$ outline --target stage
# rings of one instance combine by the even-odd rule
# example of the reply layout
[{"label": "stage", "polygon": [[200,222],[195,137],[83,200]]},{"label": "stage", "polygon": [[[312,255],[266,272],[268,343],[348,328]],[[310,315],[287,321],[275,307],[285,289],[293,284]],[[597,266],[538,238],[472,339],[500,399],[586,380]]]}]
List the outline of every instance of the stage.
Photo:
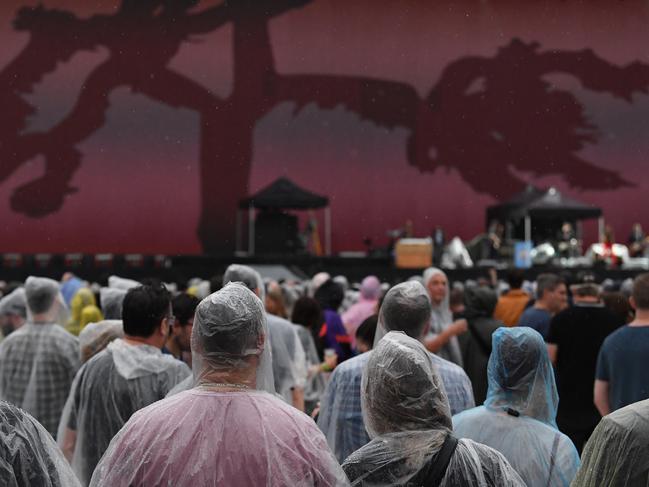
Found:
[{"label": "stage", "polygon": [[[65,272],[71,272],[88,281],[105,284],[109,275],[116,275],[135,279],[156,278],[168,282],[185,283],[193,277],[208,279],[221,274],[229,264],[236,263],[258,267],[265,277],[291,274],[303,280],[324,270],[332,275],[344,275],[352,282],[359,281],[366,276],[372,274],[387,282],[394,283],[403,281],[414,275],[421,275],[423,269],[405,269],[396,267],[392,257],[334,256],[328,257],[275,255],[253,256],[168,255],[61,254],[3,254],[0,260],[0,279],[7,281],[23,281],[30,275],[46,276],[59,280]],[[568,268],[549,266],[535,266],[524,271],[526,279],[533,279],[542,272],[552,272],[559,273],[571,281],[584,272],[592,273],[599,283],[605,279],[622,280],[637,275],[642,270],[608,269],[603,266]],[[451,281],[463,281],[487,276],[490,265],[462,269],[445,269]],[[500,264],[495,267],[499,277],[504,278],[508,269],[507,264]],[[283,272],[276,272],[280,268],[284,268]]]}]

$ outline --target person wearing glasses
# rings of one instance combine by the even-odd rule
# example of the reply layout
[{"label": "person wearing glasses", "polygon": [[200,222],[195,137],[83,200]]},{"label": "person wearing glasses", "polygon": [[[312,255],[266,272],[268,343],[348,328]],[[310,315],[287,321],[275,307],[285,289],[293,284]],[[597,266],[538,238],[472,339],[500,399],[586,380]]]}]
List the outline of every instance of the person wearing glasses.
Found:
[{"label": "person wearing glasses", "polygon": [[59,426],[58,439],[61,447],[83,485],[87,485],[97,464],[114,436],[135,412],[165,397],[169,390],[190,375],[191,371],[186,364],[161,351],[166,341],[174,321],[169,292],[162,286],[145,286],[133,287],[124,297],[122,313],[124,336],[113,341],[103,350],[83,365],[76,376]]}]

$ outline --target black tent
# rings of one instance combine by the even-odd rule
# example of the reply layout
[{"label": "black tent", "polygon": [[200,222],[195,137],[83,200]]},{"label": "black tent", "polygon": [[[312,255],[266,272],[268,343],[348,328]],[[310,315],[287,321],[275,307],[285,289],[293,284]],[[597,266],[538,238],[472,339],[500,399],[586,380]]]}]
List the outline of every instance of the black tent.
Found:
[{"label": "black tent", "polygon": [[494,220],[507,224],[509,228],[522,226],[525,240],[532,240],[532,220],[534,220],[537,228],[547,230],[564,222],[577,222],[581,220],[602,217],[601,209],[565,196],[555,188],[550,188],[546,190],[540,189],[530,185],[523,191],[515,195],[509,200],[499,205],[490,206],[487,210],[487,219],[488,223]]},{"label": "black tent", "polygon": [[514,213],[522,207],[539,198],[546,193],[547,190],[538,188],[532,185],[528,185],[524,190],[516,194],[503,203],[487,207],[487,229],[492,221],[496,220],[501,222],[505,222],[512,219],[514,217]]},{"label": "black tent", "polygon": [[328,198],[312,192],[299,186],[287,178],[280,178],[275,181],[255,194],[240,201],[240,209],[237,215],[237,251],[242,247],[241,228],[242,210],[248,210],[249,215],[248,220],[249,229],[248,254],[255,254],[255,210],[264,210],[268,211],[324,209],[325,231],[325,254],[331,254],[331,218]]},{"label": "black tent", "polygon": [[550,188],[541,196],[527,203],[520,206],[513,214],[514,217],[524,217],[528,216],[535,219],[540,218],[556,218],[563,219],[567,221],[574,220],[581,220],[595,218],[599,218],[602,214],[601,208],[595,207],[567,197],[554,188]]},{"label": "black tent", "polygon": [[258,209],[317,209],[326,207],[330,204],[327,197],[316,194],[300,187],[286,178],[280,178],[254,195],[241,201],[239,206],[243,209],[248,209],[251,207]]}]

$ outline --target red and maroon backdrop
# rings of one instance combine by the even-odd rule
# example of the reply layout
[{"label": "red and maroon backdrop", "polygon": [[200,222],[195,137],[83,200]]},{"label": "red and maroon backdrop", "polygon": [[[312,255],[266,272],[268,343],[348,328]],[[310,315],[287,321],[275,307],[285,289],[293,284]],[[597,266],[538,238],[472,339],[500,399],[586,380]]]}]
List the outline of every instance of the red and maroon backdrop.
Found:
[{"label": "red and maroon backdrop", "polygon": [[5,0],[0,3],[0,251],[199,253],[233,248],[236,201],[283,176],[331,199],[334,250],[359,249],[366,235],[381,243],[387,230],[412,219],[416,234],[429,234],[435,225],[467,239],[484,229],[484,208],[531,183],[556,187],[573,197],[601,206],[622,240],[635,220],[648,224],[649,150],[649,3],[636,1],[611,2],[429,1],[380,2],[367,0],[233,0],[225,3],[184,0],[46,0],[40,4],[27,0]]}]

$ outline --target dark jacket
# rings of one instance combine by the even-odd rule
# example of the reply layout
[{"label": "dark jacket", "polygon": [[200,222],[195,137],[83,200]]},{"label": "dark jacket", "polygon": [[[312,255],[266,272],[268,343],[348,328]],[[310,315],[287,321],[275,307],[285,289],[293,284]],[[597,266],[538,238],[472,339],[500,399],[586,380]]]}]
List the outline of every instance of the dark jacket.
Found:
[{"label": "dark jacket", "polygon": [[464,298],[465,310],[464,316],[467,320],[470,330],[458,337],[463,360],[464,368],[472,383],[476,405],[480,405],[485,401],[488,386],[487,375],[487,366],[491,350],[492,341],[491,334],[504,324],[492,317],[497,303],[497,295],[492,289],[484,287],[465,288]]}]

